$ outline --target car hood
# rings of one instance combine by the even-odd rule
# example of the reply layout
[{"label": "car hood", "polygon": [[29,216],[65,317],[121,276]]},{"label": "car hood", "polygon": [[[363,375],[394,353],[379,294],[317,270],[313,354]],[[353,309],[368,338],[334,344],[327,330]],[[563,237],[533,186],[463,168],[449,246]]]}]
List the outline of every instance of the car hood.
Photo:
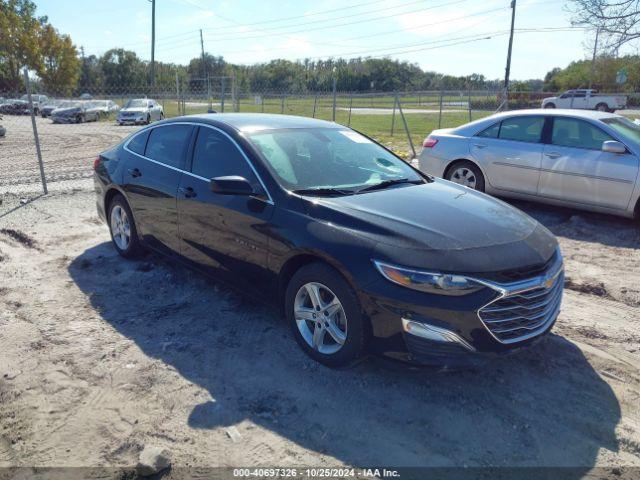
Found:
[{"label": "car hood", "polygon": [[543,99],[543,102],[546,103],[546,102],[558,100],[559,97],[555,97],[555,96],[553,97],[548,97]]},{"label": "car hood", "polygon": [[120,113],[130,112],[133,113],[145,113],[149,110],[148,109],[142,108],[122,108],[121,110],[120,108]]},{"label": "car hood", "polygon": [[51,114],[60,115],[68,115],[77,113],[81,112],[81,109],[77,107],[72,107],[68,108],[58,108],[53,110]]},{"label": "car hood", "polygon": [[429,184],[397,187],[368,193],[334,198],[321,198],[310,201],[308,211],[311,216],[350,230],[357,235],[363,235],[376,242],[378,252],[387,260],[409,266],[434,268],[445,271],[490,272],[544,263],[552,256],[557,246],[556,238],[535,220],[522,212],[495,198],[449,182],[437,179]]}]

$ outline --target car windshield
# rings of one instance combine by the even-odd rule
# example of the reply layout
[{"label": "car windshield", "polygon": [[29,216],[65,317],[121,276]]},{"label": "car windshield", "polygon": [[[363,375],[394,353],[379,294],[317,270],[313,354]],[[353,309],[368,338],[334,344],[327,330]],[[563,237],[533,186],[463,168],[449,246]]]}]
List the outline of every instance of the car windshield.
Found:
[{"label": "car windshield", "polygon": [[80,102],[70,101],[64,101],[59,103],[59,108],[71,108],[80,107],[81,105],[81,103]]},{"label": "car windshield", "polygon": [[141,99],[131,99],[133,100],[128,100],[126,104],[125,103],[125,108],[146,108],[147,106],[147,100]]},{"label": "car windshield", "polygon": [[266,160],[270,169],[284,187],[291,190],[309,190],[332,189],[350,192],[385,183],[395,183],[395,181],[420,182],[425,180],[403,161],[367,138],[351,129],[294,129],[272,130],[252,133],[246,136]]},{"label": "car windshield", "polygon": [[603,119],[602,121],[613,129],[621,136],[626,140],[629,140],[636,143],[640,143],[640,125],[630,121],[626,118],[611,118]]}]

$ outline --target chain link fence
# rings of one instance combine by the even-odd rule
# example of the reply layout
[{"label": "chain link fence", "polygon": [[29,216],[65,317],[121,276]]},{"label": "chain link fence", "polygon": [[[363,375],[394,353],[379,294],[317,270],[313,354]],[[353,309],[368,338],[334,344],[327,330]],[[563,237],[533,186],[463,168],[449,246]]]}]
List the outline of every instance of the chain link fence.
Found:
[{"label": "chain link fence", "polygon": [[[0,192],[42,190],[45,182],[60,189],[73,188],[77,182],[90,178],[92,162],[98,153],[116,144],[147,122],[184,115],[208,113],[247,112],[296,115],[334,121],[367,134],[408,160],[418,153],[424,138],[434,129],[452,127],[493,114],[499,106],[502,98],[500,91],[434,91],[370,93],[265,91],[261,92],[238,90],[232,77],[208,77],[185,80],[177,79],[173,88],[103,86],[87,89],[77,96],[67,96],[41,91],[31,84],[31,103],[26,91],[0,92],[0,124],[6,132],[0,139]],[[550,93],[510,92],[508,109],[537,108],[543,98],[554,95]],[[155,110],[138,115],[136,108],[143,101],[153,100]],[[640,105],[640,95],[630,95],[629,106]],[[41,174],[39,156],[43,165]]]}]

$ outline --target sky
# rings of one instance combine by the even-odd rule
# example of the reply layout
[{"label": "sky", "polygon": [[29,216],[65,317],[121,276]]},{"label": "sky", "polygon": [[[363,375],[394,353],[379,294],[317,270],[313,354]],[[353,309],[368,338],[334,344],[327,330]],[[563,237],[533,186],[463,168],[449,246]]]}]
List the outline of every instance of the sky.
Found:
[{"label": "sky", "polygon": [[[281,58],[292,60],[310,58],[315,60],[333,57],[387,57],[417,63],[422,69],[453,75],[482,74],[491,79],[504,77],[511,12],[509,0],[156,0],[156,60],[184,64],[201,53],[200,32],[202,28],[205,51],[233,63],[250,64]],[[48,16],[51,23],[62,33],[69,34],[76,45],[84,47],[85,54],[101,54],[113,47],[121,47],[135,51],[141,59],[149,60],[151,49],[151,4],[149,0],[36,0],[38,14]],[[511,79],[541,78],[554,67],[564,67],[572,61],[589,57],[588,48],[593,36],[583,30],[571,30],[570,16],[563,0],[517,0]]]}]

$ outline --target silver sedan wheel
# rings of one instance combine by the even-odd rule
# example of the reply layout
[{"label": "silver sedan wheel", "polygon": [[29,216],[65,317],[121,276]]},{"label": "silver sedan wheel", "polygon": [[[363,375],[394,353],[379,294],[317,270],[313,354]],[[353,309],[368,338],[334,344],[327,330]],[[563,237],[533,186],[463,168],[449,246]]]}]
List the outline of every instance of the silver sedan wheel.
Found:
[{"label": "silver sedan wheel", "polygon": [[325,285],[315,282],[311,282],[302,286],[297,292],[294,302],[294,315],[297,326],[301,335],[309,346],[320,353],[329,355],[335,353],[341,349],[347,338],[347,319],[343,306],[335,294]]},{"label": "silver sedan wheel", "polygon": [[453,171],[450,180],[455,183],[463,185],[473,189],[475,189],[477,184],[477,179],[474,173],[469,168],[465,167],[459,167]]},{"label": "silver sedan wheel", "polygon": [[124,209],[120,205],[116,205],[112,210],[110,219],[112,236],[114,241],[120,250],[126,250],[129,246],[131,235],[131,229],[128,217]]}]

